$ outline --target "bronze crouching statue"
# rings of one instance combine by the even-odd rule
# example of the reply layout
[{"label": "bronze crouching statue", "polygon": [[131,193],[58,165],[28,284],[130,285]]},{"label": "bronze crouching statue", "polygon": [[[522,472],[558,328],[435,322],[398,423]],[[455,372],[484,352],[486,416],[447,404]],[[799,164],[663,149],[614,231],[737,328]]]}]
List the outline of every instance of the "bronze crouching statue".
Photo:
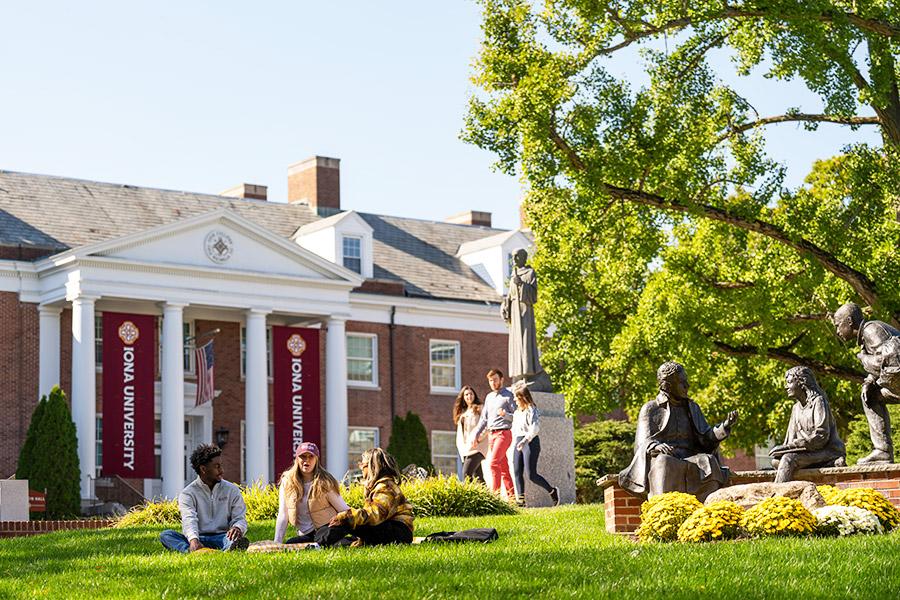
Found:
[{"label": "bronze crouching statue", "polygon": [[656,398],[643,406],[638,417],[634,457],[630,465],[619,474],[619,486],[638,497],[650,497],[672,491],[678,491],[692,494],[702,501],[711,493],[727,484],[729,471],[721,466],[718,451],[719,443],[727,437],[738,417],[737,411],[730,412],[725,421],[713,428],[708,424],[699,406],[687,396],[688,382],[683,366],[674,362],[666,362],[656,371],[660,393]]},{"label": "bronze crouching statue", "polygon": [[797,469],[809,467],[822,467],[845,466],[845,446],[838,434],[835,422],[825,393],[819,386],[812,372],[808,367],[798,366],[788,370],[785,376],[787,394],[796,401],[793,407],[784,443],[774,447],[769,453],[773,458],[772,464],[777,468],[775,483],[792,481]]}]

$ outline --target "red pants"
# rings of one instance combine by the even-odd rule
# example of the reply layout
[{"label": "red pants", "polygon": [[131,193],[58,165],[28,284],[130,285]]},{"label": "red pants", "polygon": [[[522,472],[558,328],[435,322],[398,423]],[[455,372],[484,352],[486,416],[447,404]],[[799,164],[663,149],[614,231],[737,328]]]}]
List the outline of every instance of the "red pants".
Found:
[{"label": "red pants", "polygon": [[511,430],[495,430],[490,432],[489,437],[489,448],[488,455],[489,465],[492,476],[492,487],[495,492],[500,489],[501,481],[507,493],[507,497],[511,499],[515,498],[515,494],[507,457],[507,453],[512,441]]}]

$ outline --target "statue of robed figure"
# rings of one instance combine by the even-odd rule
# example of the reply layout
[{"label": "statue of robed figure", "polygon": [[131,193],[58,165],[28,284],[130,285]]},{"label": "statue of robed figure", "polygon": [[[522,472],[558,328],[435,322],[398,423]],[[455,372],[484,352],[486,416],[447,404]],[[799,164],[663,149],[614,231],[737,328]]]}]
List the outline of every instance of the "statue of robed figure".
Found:
[{"label": "statue of robed figure", "polygon": [[526,264],[527,252],[520,248],[514,252],[508,293],[501,304],[501,315],[509,327],[508,356],[509,376],[513,383],[524,379],[531,391],[552,391],[552,386],[548,377],[541,367],[537,345],[537,337],[534,312],[534,305],[537,300],[538,286],[536,273],[532,267]]},{"label": "statue of robed figure", "polygon": [[702,502],[708,495],[727,484],[729,476],[727,468],[722,467],[718,452],[719,443],[727,437],[738,417],[737,411],[731,411],[722,423],[711,428],[698,404],[687,397],[688,383],[684,367],[676,362],[666,362],[656,371],[660,393],[656,398],[643,406],[638,416],[634,457],[630,465],[619,474],[619,485],[634,495],[645,498],[673,491],[693,494]]}]

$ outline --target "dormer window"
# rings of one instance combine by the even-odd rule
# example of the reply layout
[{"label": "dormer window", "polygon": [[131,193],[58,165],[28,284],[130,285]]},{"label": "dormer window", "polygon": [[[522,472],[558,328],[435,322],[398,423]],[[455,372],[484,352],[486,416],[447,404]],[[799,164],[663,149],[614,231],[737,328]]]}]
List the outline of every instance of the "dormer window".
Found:
[{"label": "dormer window", "polygon": [[346,268],[357,273],[362,274],[362,238],[355,236],[343,236],[342,245],[342,265]]}]

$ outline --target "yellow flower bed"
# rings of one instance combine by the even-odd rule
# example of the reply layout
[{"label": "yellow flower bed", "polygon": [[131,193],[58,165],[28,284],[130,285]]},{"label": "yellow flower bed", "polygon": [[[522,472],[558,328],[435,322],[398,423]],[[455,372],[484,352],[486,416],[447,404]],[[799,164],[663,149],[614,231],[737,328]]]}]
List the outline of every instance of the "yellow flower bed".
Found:
[{"label": "yellow flower bed", "polygon": [[678,540],[684,542],[705,542],[736,538],[741,532],[741,520],[744,512],[743,508],[731,501],[724,500],[714,502],[695,511],[681,526],[678,531]]},{"label": "yellow flower bed", "polygon": [[823,498],[827,505],[832,505],[836,504],[833,499],[842,491],[834,486],[828,485],[821,485],[816,488],[819,493]]},{"label": "yellow flower bed", "polygon": [[772,535],[777,536],[804,535],[813,533],[817,525],[817,521],[813,514],[808,510],[797,500],[781,496],[766,499],[745,512],[741,522],[742,526],[750,535],[757,536]]},{"label": "yellow flower bed", "polygon": [[828,503],[833,505],[852,506],[867,510],[874,514],[880,521],[886,532],[900,525],[900,513],[882,493],[870,488],[853,488],[838,491]]},{"label": "yellow flower bed", "polygon": [[678,531],[682,524],[698,509],[704,506],[692,495],[679,492],[670,492],[655,497],[643,503],[641,507],[641,524],[636,533],[640,541],[674,541],[678,539]]}]

